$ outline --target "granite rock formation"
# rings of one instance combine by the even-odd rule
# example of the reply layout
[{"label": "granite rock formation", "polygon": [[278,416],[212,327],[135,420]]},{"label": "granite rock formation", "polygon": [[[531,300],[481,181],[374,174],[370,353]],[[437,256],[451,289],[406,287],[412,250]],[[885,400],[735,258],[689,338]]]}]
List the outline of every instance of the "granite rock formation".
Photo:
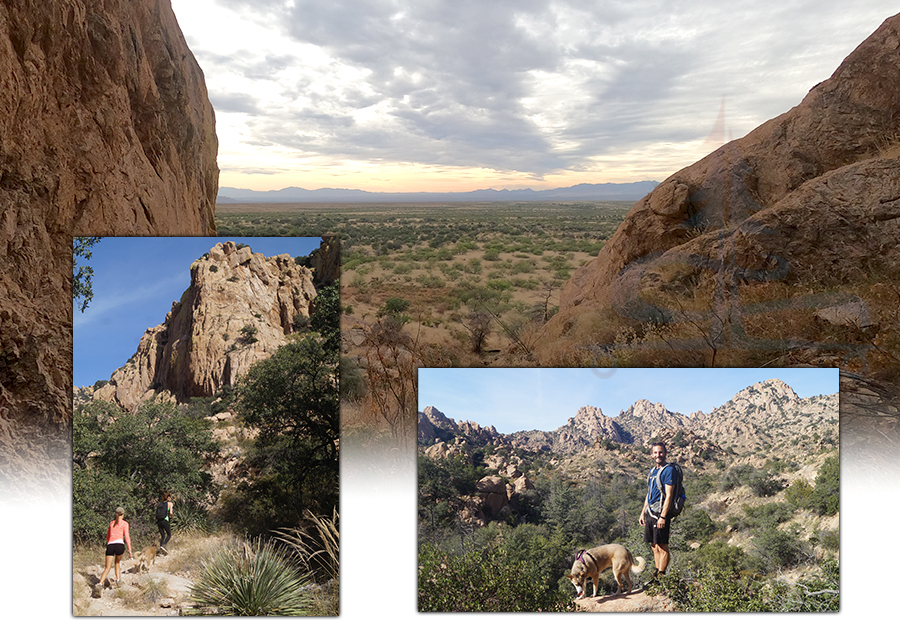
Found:
[{"label": "granite rock formation", "polygon": [[[560,313],[547,324],[544,359],[577,326],[579,316],[606,308],[631,321],[659,321],[674,312],[660,307],[654,295],[669,289],[691,288],[703,283],[714,284],[723,301],[736,302],[744,286],[763,283],[818,284],[833,289],[873,275],[900,276],[900,153],[900,17],[890,17],[845,60],[829,79],[815,86],[797,106],[668,178],[635,205],[599,255],[576,273],[561,293]],[[837,294],[823,300],[793,303],[816,308],[861,304],[857,296]],[[864,309],[860,314],[870,328],[876,326]]]},{"label": "granite rock formation", "polygon": [[108,0],[101,3],[82,0],[0,0],[0,357],[0,419],[30,427],[66,430],[71,420],[71,235],[197,235],[214,233],[214,205],[218,182],[217,151],[213,111],[207,97],[203,74],[185,43],[168,0]]},{"label": "granite rock formation", "polygon": [[163,323],[146,331],[130,361],[113,373],[108,384],[93,391],[93,399],[113,401],[130,410],[140,403],[160,396],[180,401],[199,396],[211,396],[225,385],[232,385],[256,362],[270,356],[287,341],[296,315],[308,317],[311,303],[316,295],[312,270],[297,264],[288,253],[268,258],[246,247],[227,242],[218,244],[191,265],[191,284],[179,302],[174,302]]}]

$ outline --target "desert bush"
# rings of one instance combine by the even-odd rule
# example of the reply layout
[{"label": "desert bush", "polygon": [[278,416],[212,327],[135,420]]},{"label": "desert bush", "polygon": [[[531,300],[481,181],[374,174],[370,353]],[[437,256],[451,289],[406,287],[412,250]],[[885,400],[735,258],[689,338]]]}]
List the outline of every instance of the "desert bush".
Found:
[{"label": "desert bush", "polygon": [[340,543],[339,536],[339,516],[337,510],[333,510],[331,517],[316,515],[308,511],[305,515],[306,526],[298,528],[286,528],[274,531],[276,538],[292,549],[307,569],[321,581],[339,582],[340,561],[339,550]]},{"label": "desert bush", "polygon": [[659,585],[652,588],[649,594],[662,594],[674,600],[681,611],[690,612],[758,612],[766,609],[760,592],[763,587],[761,583],[751,578],[738,575],[731,570],[715,567],[685,573],[676,569],[671,569],[662,577]]},{"label": "desert bush", "polygon": [[755,567],[764,572],[769,573],[782,568],[789,568],[801,563],[809,558],[807,547],[800,539],[797,531],[785,531],[772,527],[764,527],[757,530],[754,534],[751,554],[754,558]]},{"label": "desert bush", "polygon": [[311,594],[304,587],[308,585],[310,580],[308,576],[299,572],[291,564],[285,552],[268,542],[258,539],[253,542],[237,542],[215,552],[205,562],[198,580],[191,586],[190,599],[206,614],[234,616],[303,616],[307,614],[312,604]]},{"label": "desert bush", "polygon": [[251,324],[247,324],[240,329],[240,339],[243,343],[248,345],[257,342],[258,340],[256,336],[258,332],[258,328]]},{"label": "desert bush", "polygon": [[814,502],[813,509],[821,515],[835,515],[839,510],[840,469],[838,456],[834,455],[826,459],[817,474],[814,489]]},{"label": "desert bush", "polygon": [[684,536],[691,541],[704,542],[708,540],[716,531],[716,525],[705,510],[700,509],[689,505],[679,517],[676,524]]},{"label": "desert bush", "polygon": [[570,604],[569,598],[556,588],[549,577],[531,564],[511,557],[503,547],[490,547],[458,555],[442,552],[428,543],[422,543],[419,550],[418,575],[418,611],[423,612],[511,612],[562,611]]}]

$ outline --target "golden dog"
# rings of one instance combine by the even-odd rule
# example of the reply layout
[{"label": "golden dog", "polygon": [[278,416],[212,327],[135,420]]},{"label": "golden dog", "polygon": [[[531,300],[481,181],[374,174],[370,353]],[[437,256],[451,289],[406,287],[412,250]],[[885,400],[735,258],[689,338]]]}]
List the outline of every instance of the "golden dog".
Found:
[{"label": "golden dog", "polygon": [[584,551],[579,552],[572,566],[571,574],[565,574],[575,587],[578,597],[582,597],[586,589],[586,581],[589,577],[593,583],[593,597],[597,596],[600,573],[608,568],[612,568],[615,579],[618,585],[617,594],[622,594],[625,582],[629,583],[626,594],[631,592],[633,585],[631,574],[638,574],[644,569],[645,561],[641,556],[637,558],[637,566],[631,552],[625,547],[619,544],[606,544]]}]

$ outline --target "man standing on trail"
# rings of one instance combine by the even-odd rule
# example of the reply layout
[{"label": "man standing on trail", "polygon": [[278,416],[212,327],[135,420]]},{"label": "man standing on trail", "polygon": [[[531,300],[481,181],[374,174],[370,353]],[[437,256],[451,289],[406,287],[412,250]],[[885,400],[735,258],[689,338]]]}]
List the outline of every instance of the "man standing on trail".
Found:
[{"label": "man standing on trail", "polygon": [[[672,507],[674,496],[674,485],[673,466],[666,463],[667,450],[665,444],[660,442],[654,444],[651,449],[651,454],[656,466],[648,473],[648,492],[644,502],[639,521],[640,525],[644,527],[644,540],[651,544],[656,568],[654,580],[665,573],[670,560],[669,541],[670,524],[667,517]],[[656,477],[658,473],[663,489],[662,493],[658,487]],[[653,514],[655,509],[659,510],[658,514]]]}]

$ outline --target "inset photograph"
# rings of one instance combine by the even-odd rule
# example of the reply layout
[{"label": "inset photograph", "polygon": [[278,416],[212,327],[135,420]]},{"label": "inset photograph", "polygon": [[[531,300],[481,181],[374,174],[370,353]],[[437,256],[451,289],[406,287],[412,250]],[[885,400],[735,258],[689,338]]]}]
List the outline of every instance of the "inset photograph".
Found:
[{"label": "inset photograph", "polygon": [[327,616],[339,613],[339,327],[338,240],[334,238],[75,238],[73,242],[74,348],[72,514],[73,566],[73,616],[266,615]]},{"label": "inset photograph", "polygon": [[421,368],[418,374],[418,612],[835,612],[840,606],[839,416],[838,369],[799,368],[771,369],[573,369],[567,368],[461,369]]}]

